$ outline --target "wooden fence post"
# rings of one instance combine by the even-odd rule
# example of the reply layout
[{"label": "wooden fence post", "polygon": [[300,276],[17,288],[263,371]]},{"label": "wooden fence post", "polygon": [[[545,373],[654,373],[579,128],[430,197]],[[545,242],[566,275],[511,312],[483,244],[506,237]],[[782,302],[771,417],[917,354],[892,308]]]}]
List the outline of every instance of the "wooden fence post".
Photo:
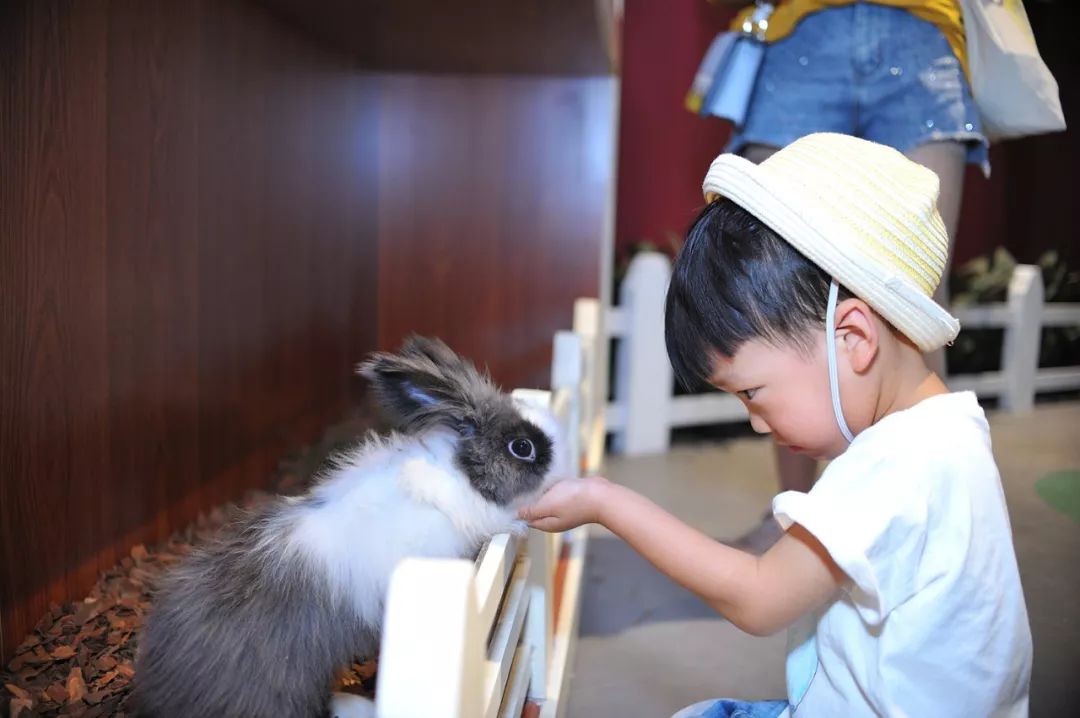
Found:
[{"label": "wooden fence post", "polygon": [[483,682],[484,640],[487,633],[480,628],[474,584],[474,563],[467,560],[407,558],[394,571],[388,592],[377,683],[379,718],[413,718],[418,715],[445,718],[476,718],[482,711],[479,689]]},{"label": "wooden fence post", "polygon": [[1009,322],[1006,328],[1003,345],[1002,366],[1004,385],[1002,400],[1003,406],[1010,411],[1030,411],[1034,404],[1035,388],[1041,338],[1043,299],[1044,290],[1039,268],[1031,265],[1018,265],[1014,270],[1008,289]]},{"label": "wooden fence post", "polygon": [[620,306],[628,318],[627,332],[619,345],[616,357],[616,401],[624,406],[624,428],[615,435],[616,449],[628,455],[637,455],[665,452],[670,445],[670,427],[669,416],[673,390],[673,376],[664,341],[664,315],[666,294],[671,272],[670,263],[665,255],[653,251],[635,255],[620,289]]},{"label": "wooden fence post", "polygon": [[566,469],[575,477],[580,474],[582,454],[582,416],[584,400],[582,385],[583,377],[583,342],[576,333],[568,331],[560,331],[555,334],[551,378],[552,401],[557,400],[558,392],[562,391],[568,393],[570,400],[569,405],[563,409],[567,414],[562,422],[566,435],[567,452],[570,465]]},{"label": "wooden fence post", "polygon": [[598,471],[604,453],[606,436],[605,409],[607,404],[609,381],[608,375],[609,339],[606,318],[606,310],[596,298],[579,298],[574,302],[573,331],[581,339],[583,354],[583,377],[581,385],[582,398],[581,405],[581,439],[584,456],[585,474]]}]

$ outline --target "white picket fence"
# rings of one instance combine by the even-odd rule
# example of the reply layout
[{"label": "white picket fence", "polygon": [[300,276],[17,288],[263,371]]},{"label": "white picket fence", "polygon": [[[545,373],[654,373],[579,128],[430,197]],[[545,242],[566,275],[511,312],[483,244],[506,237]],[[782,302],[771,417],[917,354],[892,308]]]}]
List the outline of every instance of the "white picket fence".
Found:
[{"label": "white picket fence", "polygon": [[1041,271],[1037,266],[1019,265],[1014,271],[1009,284],[1007,300],[1001,303],[951,308],[964,329],[989,328],[1005,328],[1000,371],[969,375],[950,375],[947,379],[950,389],[975,391],[979,396],[999,396],[1003,408],[1015,412],[1031,410],[1037,393],[1080,389],[1080,366],[1038,368],[1042,328],[1080,325],[1080,303],[1045,303]]},{"label": "white picket fence", "polygon": [[[548,534],[530,529],[522,540],[504,533],[493,537],[476,561],[458,560],[406,559],[395,569],[388,593],[376,689],[376,710],[379,718],[520,718],[526,699],[539,704],[541,718],[555,718],[564,714],[567,683],[576,639],[587,532],[583,527],[563,534]],[[567,436],[572,474],[597,465],[582,460],[591,414],[585,371],[594,341],[571,332],[559,332],[555,338],[551,391],[517,390],[513,396],[552,409]],[[562,591],[556,596],[555,583],[561,557],[563,565]]]},{"label": "white picket fence", "polygon": [[[664,341],[664,301],[671,272],[670,261],[661,253],[646,252],[634,256],[620,290],[619,305],[605,309],[594,299],[579,299],[575,311],[575,330],[584,336],[599,337],[598,344],[606,344],[607,338],[618,338],[614,371],[614,400],[602,411],[593,408],[601,417],[598,423],[613,434],[613,449],[633,456],[667,451],[672,428],[747,420],[746,410],[736,398],[718,393],[677,396],[673,395],[673,377]],[[1031,409],[1036,393],[1080,388],[1080,366],[1040,369],[1037,362],[1042,327],[1080,325],[1080,304],[1044,303],[1040,270],[1035,266],[1019,265],[1012,276],[1006,303],[952,308],[964,328],[1004,327],[1005,333],[1000,371],[947,377],[952,390],[974,390],[980,397],[997,396],[1006,410],[1021,411]],[[605,367],[592,366],[585,381],[596,388],[595,396],[608,397]]]}]

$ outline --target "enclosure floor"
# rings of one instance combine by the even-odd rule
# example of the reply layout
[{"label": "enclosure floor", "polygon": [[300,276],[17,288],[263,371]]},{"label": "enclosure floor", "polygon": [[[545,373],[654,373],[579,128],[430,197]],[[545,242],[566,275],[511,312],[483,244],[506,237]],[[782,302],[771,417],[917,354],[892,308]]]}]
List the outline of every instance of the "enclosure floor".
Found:
[{"label": "enclosure floor", "polygon": [[[752,699],[784,696],[783,662],[785,643],[783,635],[762,639],[742,634],[690,594],[671,583],[605,530],[596,529],[589,543],[580,636],[568,699],[568,718],[658,718],[699,700],[723,696]],[[1039,498],[1033,484],[1050,472],[1080,469],[1080,403],[1043,404],[1027,416],[990,413],[994,450],[1003,478],[1034,639],[1035,655],[1031,691],[1031,716],[1074,716],[1080,693],[1080,525]],[[703,531],[720,539],[734,538],[755,524],[767,507],[775,486],[770,443],[753,437],[711,444],[678,445],[666,455],[631,459],[610,456],[604,472],[610,478],[641,491]]]}]

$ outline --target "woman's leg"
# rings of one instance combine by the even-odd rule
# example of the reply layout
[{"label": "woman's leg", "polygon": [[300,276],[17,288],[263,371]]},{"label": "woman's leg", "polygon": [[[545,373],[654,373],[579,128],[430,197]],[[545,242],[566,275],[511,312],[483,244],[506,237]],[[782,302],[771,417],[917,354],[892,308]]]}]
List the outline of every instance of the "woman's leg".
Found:
[{"label": "woman's leg", "polygon": [[[949,249],[942,279],[933,298],[939,303],[947,308],[949,303],[948,290],[948,280],[960,211],[965,177],[967,148],[963,143],[955,141],[945,141],[923,144],[908,152],[906,156],[938,174],[941,186],[938,207],[949,237]],[[926,354],[928,367],[943,378],[946,376],[945,349],[940,349]]]}]

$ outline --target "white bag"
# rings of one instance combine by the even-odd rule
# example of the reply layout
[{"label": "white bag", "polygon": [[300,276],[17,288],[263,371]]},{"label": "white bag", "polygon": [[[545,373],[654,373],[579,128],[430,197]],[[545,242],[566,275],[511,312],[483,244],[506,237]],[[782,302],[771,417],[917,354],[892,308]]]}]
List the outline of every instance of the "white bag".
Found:
[{"label": "white bag", "polygon": [[991,141],[1059,131],[1066,128],[1056,81],[1039,55],[1034,36],[1021,0],[961,0],[973,96],[981,117],[985,133]]}]

